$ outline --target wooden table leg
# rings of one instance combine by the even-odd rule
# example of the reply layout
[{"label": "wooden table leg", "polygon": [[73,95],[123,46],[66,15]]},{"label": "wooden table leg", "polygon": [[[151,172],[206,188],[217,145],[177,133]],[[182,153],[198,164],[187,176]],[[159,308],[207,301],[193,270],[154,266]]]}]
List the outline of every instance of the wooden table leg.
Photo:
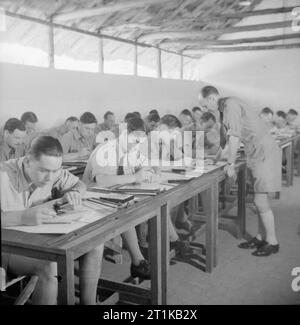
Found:
[{"label": "wooden table leg", "polygon": [[292,184],[292,151],[292,143],[290,142],[288,146],[285,148],[286,152],[287,166],[286,172],[287,176],[287,186],[291,186]]},{"label": "wooden table leg", "polygon": [[161,291],[162,298],[161,300],[163,305],[167,305],[167,282],[168,278],[169,260],[169,239],[168,218],[169,212],[168,205],[165,205],[161,207],[161,259],[161,273],[162,289],[162,293]]},{"label": "wooden table leg", "polygon": [[216,252],[216,241],[218,224],[217,220],[218,208],[218,194],[217,192],[218,186],[217,182],[213,182],[211,186],[206,192],[209,204],[209,213],[206,214],[206,272],[211,273],[214,267],[217,263]]},{"label": "wooden table leg", "polygon": [[295,140],[291,141],[291,186],[293,185],[294,171],[294,161],[295,147],[295,143],[294,141]]},{"label": "wooden table leg", "polygon": [[239,170],[238,175],[238,194],[237,192],[238,197],[238,201],[237,222],[237,236],[239,239],[243,237],[245,235],[246,231],[246,175],[246,168],[244,167]]},{"label": "wooden table leg", "polygon": [[151,274],[151,305],[162,305],[162,279],[161,250],[161,242],[162,244],[161,235],[161,220],[160,216],[161,212],[159,208],[156,216],[150,219],[149,224],[149,244],[150,252]]},{"label": "wooden table leg", "polygon": [[63,256],[59,256],[57,261],[58,275],[58,305],[75,305],[75,296],[74,273],[74,261],[73,254],[67,254]]}]

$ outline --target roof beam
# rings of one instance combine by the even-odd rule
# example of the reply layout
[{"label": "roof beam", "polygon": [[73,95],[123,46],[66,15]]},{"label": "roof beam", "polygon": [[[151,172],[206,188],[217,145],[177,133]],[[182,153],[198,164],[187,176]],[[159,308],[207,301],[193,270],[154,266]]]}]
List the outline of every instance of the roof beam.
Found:
[{"label": "roof beam", "polygon": [[203,54],[203,52],[231,52],[248,51],[269,50],[283,49],[287,49],[300,48],[300,43],[293,43],[295,44],[275,45],[254,46],[247,46],[227,47],[221,47],[217,48],[205,47],[201,49],[187,50],[183,51],[184,54],[193,55],[199,54]]},{"label": "roof beam", "polygon": [[141,8],[149,6],[155,4],[163,4],[163,3],[172,0],[133,0],[131,1],[125,1],[116,3],[109,5],[105,5],[97,8],[89,9],[83,9],[75,11],[63,13],[59,13],[53,16],[53,19],[57,22],[61,22],[66,21],[86,18],[115,13],[115,12],[127,10],[135,8]]},{"label": "roof beam", "polygon": [[275,22],[273,23],[257,24],[242,26],[237,26],[218,29],[199,30],[181,31],[174,31],[156,32],[142,35],[138,40],[142,42],[149,42],[161,39],[192,38],[211,36],[215,36],[219,35],[235,33],[249,31],[256,31],[270,29],[275,29],[288,27],[292,27],[292,22],[290,19],[289,21]]},{"label": "roof beam", "polygon": [[200,45],[201,47],[206,46],[214,46],[214,45],[218,46],[235,45],[251,43],[255,43],[270,42],[291,39],[299,39],[300,41],[300,33],[294,33],[290,34],[284,34],[272,36],[264,37],[243,38],[227,40],[214,40],[210,41],[202,40],[181,40],[159,43],[160,47],[165,46],[165,47],[184,46],[184,47],[189,46],[195,46]]}]

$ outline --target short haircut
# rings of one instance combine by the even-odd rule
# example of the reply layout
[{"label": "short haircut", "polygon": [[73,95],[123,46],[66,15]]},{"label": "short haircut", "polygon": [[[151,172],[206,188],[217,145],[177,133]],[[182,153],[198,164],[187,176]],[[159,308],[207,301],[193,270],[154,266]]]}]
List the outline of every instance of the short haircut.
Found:
[{"label": "short haircut", "polygon": [[129,119],[136,118],[137,117],[135,113],[127,113],[125,116],[124,120],[126,123]]},{"label": "short haircut", "polygon": [[201,94],[203,98],[207,98],[209,96],[213,94],[218,95],[219,95],[219,93],[216,87],[212,86],[206,86],[201,89]]},{"label": "short haircut", "polygon": [[192,115],[190,111],[191,110],[185,109],[181,111],[180,115],[184,115],[192,117]]},{"label": "short haircut", "polygon": [[201,111],[200,107],[196,106],[192,108],[192,112],[195,113],[196,111],[200,111],[201,113]]},{"label": "short haircut", "polygon": [[284,111],[280,110],[276,112],[276,114],[277,116],[282,118],[285,119],[286,119],[286,113]]},{"label": "short haircut", "polygon": [[158,114],[152,113],[153,114],[149,114],[147,118],[149,122],[154,122],[158,123],[160,120],[160,116]]},{"label": "short haircut", "polygon": [[150,111],[149,114],[158,114],[156,115],[160,116],[158,110],[154,109]]},{"label": "short haircut", "polygon": [[104,119],[107,119],[109,115],[112,115],[113,117],[114,113],[110,111],[107,111],[104,115]]},{"label": "short haircut", "polygon": [[97,125],[97,120],[94,114],[93,114],[89,112],[86,112],[82,114],[80,118],[80,122],[84,124],[89,124],[96,123]]},{"label": "short haircut", "polygon": [[25,124],[26,122],[37,123],[38,121],[38,119],[35,113],[31,112],[26,112],[24,113],[23,113],[21,117],[21,121]]},{"label": "short haircut", "polygon": [[71,116],[67,118],[66,121],[67,122],[72,122],[79,121],[79,119],[78,118],[74,116]]},{"label": "short haircut", "polygon": [[216,118],[214,114],[210,112],[204,112],[202,116],[201,115],[201,120],[204,122],[208,122],[210,119],[213,120],[214,123],[216,123]]},{"label": "short haircut", "polygon": [[130,133],[136,131],[144,131],[145,133],[145,127],[144,122],[141,118],[135,117],[134,117],[125,122],[127,123],[127,129],[128,133]]},{"label": "short haircut", "polygon": [[268,107],[266,107],[262,109],[261,114],[266,114],[264,115],[271,114],[273,115],[274,113],[272,109]]},{"label": "short haircut", "polygon": [[13,133],[16,129],[21,131],[25,131],[26,130],[25,125],[22,121],[16,118],[11,118],[7,120],[4,126],[4,130],[7,130],[9,133]]},{"label": "short haircut", "polygon": [[298,114],[298,112],[296,110],[292,109],[291,108],[288,112],[288,114],[289,114],[297,116]]},{"label": "short haircut", "polygon": [[182,127],[181,123],[177,117],[173,115],[169,114],[165,115],[160,119],[160,124],[168,126],[168,128],[173,129],[177,127],[180,128]]},{"label": "short haircut", "polygon": [[136,116],[136,117],[141,118],[141,116],[140,112],[136,111],[132,113]]},{"label": "short haircut", "polygon": [[50,136],[41,136],[34,139],[31,144],[29,152],[29,155],[33,157],[37,160],[39,160],[42,155],[44,155],[54,157],[62,157],[63,155],[63,150],[61,144],[58,139],[54,138]]}]

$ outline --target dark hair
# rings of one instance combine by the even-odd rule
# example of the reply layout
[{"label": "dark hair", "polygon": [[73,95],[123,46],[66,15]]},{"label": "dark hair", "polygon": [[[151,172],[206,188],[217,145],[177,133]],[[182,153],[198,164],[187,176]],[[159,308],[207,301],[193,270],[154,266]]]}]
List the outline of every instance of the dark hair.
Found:
[{"label": "dark hair", "polygon": [[298,113],[296,110],[292,109],[291,108],[288,112],[288,114],[296,115],[297,117]]},{"label": "dark hair", "polygon": [[203,98],[206,98],[211,95],[214,94],[218,95],[219,93],[217,89],[213,86],[206,86],[201,89],[201,94]]},{"label": "dark hair", "polygon": [[126,123],[129,119],[136,118],[137,117],[135,113],[127,113],[125,116],[124,120]]},{"label": "dark hair", "polygon": [[114,113],[110,111],[107,111],[104,115],[104,119],[107,119],[109,115],[112,115],[113,117]]},{"label": "dark hair", "polygon": [[79,121],[77,117],[73,116],[71,116],[67,118],[66,121],[66,122],[70,122],[68,121],[72,122]]},{"label": "dark hair", "polygon": [[134,131],[144,131],[145,133],[145,127],[144,122],[141,118],[135,117],[134,117],[125,122],[127,123],[127,128],[128,134]]},{"label": "dark hair", "polygon": [[184,115],[192,117],[192,116],[191,112],[187,109],[185,109],[181,111],[180,115]]},{"label": "dark hair", "polygon": [[30,147],[29,154],[35,158],[37,160],[39,160],[42,155],[45,155],[53,157],[62,157],[63,155],[63,150],[61,144],[58,139],[54,138],[50,136],[42,136],[35,138],[32,142]]},{"label": "dark hair", "polygon": [[149,114],[158,114],[156,115],[160,116],[158,110],[154,109],[150,111]]},{"label": "dark hair", "polygon": [[21,117],[21,121],[25,124],[26,122],[37,123],[38,121],[38,119],[35,113],[31,112],[26,112],[24,113],[23,113]]},{"label": "dark hair", "polygon": [[266,107],[262,109],[261,114],[272,114],[273,115],[274,114],[272,109],[268,108],[270,107]]},{"label": "dark hair", "polygon": [[97,123],[97,120],[93,113],[87,112],[86,112],[82,114],[80,118],[80,122],[84,124],[88,124]]},{"label": "dark hair", "polygon": [[136,117],[141,118],[141,116],[140,112],[136,111],[132,113],[136,116]]},{"label": "dark hair", "polygon": [[216,122],[216,118],[214,114],[210,112],[204,112],[202,116],[201,115],[201,120],[204,122],[206,122],[210,120],[211,118],[215,124]]},{"label": "dark hair", "polygon": [[276,113],[278,117],[283,117],[281,118],[286,119],[286,113],[284,111],[280,110],[276,112]]},{"label": "dark hair", "polygon": [[160,120],[160,116],[158,114],[154,113],[150,114],[149,114],[147,118],[149,122],[154,122],[158,123]]},{"label": "dark hair", "polygon": [[201,111],[200,107],[196,106],[192,108],[192,112],[195,113],[196,111],[200,111],[201,113]]},{"label": "dark hair", "polygon": [[17,129],[21,131],[25,131],[26,130],[25,125],[23,122],[16,118],[11,118],[7,120],[4,126],[4,130],[6,130],[10,133],[12,133]]},{"label": "dark hair", "polygon": [[182,126],[180,122],[176,116],[169,114],[165,115],[160,119],[160,124],[162,124],[168,126],[168,128],[172,129],[177,128],[175,127],[181,128]]}]

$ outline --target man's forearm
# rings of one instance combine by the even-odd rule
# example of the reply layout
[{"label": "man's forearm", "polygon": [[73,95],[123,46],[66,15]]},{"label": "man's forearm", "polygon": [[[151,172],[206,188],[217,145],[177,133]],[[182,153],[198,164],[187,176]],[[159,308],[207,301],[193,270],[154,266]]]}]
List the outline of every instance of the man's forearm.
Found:
[{"label": "man's forearm", "polygon": [[79,192],[81,195],[82,197],[85,194],[86,190],[86,186],[83,182],[79,180],[71,189],[71,190],[75,190]]},{"label": "man's forearm", "polygon": [[22,218],[24,211],[11,211],[5,212],[1,211],[1,221],[2,227],[6,227],[13,226],[22,225]]},{"label": "man's forearm", "polygon": [[240,142],[239,138],[234,136],[230,136],[229,138],[228,149],[228,163],[230,164],[235,163],[236,158],[239,147]]}]

